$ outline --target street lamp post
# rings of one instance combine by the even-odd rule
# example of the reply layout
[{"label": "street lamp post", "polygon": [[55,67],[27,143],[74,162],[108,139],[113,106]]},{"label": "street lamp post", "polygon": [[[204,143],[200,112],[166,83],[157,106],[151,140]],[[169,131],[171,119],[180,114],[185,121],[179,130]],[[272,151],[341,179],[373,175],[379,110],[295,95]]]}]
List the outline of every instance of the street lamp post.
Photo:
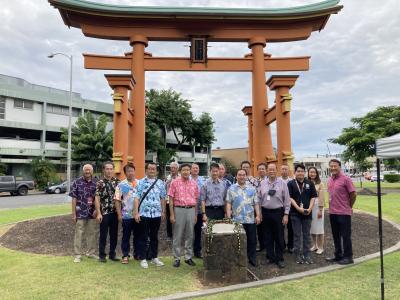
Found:
[{"label": "street lamp post", "polygon": [[73,56],[57,52],[59,53],[54,53],[48,56],[48,58],[52,58],[56,56],[57,55],[61,55],[69,59],[70,61],[70,72],[69,93],[69,110],[68,127],[67,158],[67,195],[69,194],[71,185],[71,151],[72,129],[72,119],[71,121],[72,115],[72,87],[73,65]]}]

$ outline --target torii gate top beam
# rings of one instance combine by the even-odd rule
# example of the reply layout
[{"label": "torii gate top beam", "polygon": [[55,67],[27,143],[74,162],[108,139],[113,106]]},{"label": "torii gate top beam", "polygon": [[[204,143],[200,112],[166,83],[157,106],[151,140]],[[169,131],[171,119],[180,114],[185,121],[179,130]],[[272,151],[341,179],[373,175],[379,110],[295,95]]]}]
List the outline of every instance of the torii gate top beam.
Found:
[{"label": "torii gate top beam", "polygon": [[98,38],[120,40],[128,40],[133,36],[139,34],[147,37],[151,41],[186,41],[193,35],[207,36],[208,40],[212,42],[246,42],[254,36],[264,37],[269,42],[281,42],[307,39],[313,31],[319,31],[323,29],[331,14],[336,14],[344,7],[338,4],[340,0],[327,0],[319,3],[298,7],[274,9],[261,9],[194,7],[148,7],[109,5],[77,0],[48,0],[54,7],[58,9],[66,25],[78,28],[87,36]]}]

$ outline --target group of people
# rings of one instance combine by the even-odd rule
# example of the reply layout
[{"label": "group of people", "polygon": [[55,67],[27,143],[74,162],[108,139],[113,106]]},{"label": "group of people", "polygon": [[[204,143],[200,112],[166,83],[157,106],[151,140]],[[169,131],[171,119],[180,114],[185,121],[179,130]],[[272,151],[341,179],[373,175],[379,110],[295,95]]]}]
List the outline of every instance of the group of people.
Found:
[{"label": "group of people", "polygon": [[[295,254],[296,263],[312,264],[311,251],[321,255],[324,251],[324,223],[325,187],[321,180],[317,169],[312,167],[307,170],[301,163],[294,166],[294,178],[289,178],[289,166],[281,165],[279,178],[276,163],[260,163],[257,167],[257,177],[251,176],[251,163],[243,160],[235,178],[227,173],[223,164],[210,163],[210,178],[204,179],[199,174],[199,164],[185,164],[179,165],[175,162],[170,165],[170,174],[165,181],[157,178],[157,165],[151,162],[146,165],[146,176],[138,181],[135,176],[135,166],[129,162],[123,169],[126,178],[120,182],[114,175],[114,164],[106,161],[103,165],[103,178],[97,181],[93,177],[93,167],[88,164],[83,167],[83,176],[74,181],[70,194],[72,201],[72,217],[75,224],[74,250],[75,254],[74,262],[80,262],[83,254],[82,241],[86,240],[87,247],[86,256],[92,258],[98,258],[100,262],[107,262],[106,243],[108,236],[110,243],[107,259],[128,264],[131,257],[139,261],[142,268],[148,268],[148,261],[157,266],[165,265],[158,257],[158,241],[161,222],[166,221],[167,236],[172,239],[173,267],[180,267],[182,255],[189,266],[195,266],[194,257],[202,259],[201,238],[203,223],[213,220],[220,220],[227,218],[243,225],[247,239],[247,255],[249,264],[257,266],[256,252],[265,251],[268,262],[276,264],[280,269],[285,267],[283,255],[285,250]],[[352,263],[351,226],[352,207],[357,196],[351,180],[342,173],[340,161],[333,159],[329,164],[332,176],[328,179],[329,205],[329,215],[335,247],[335,256],[326,260],[342,264]],[[121,259],[116,256],[119,226],[122,223]],[[95,253],[98,238],[98,257]]]}]

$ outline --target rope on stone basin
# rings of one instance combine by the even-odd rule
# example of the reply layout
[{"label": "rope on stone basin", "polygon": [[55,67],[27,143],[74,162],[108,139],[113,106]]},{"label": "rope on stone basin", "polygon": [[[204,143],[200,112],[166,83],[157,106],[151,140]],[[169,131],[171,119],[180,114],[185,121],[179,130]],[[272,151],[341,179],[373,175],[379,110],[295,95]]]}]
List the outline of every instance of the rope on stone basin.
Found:
[{"label": "rope on stone basin", "polygon": [[256,273],[254,273],[248,268],[246,268],[248,273],[252,276],[254,281],[259,281],[260,279],[254,274]]},{"label": "rope on stone basin", "polygon": [[212,242],[213,238],[213,226],[216,224],[231,224],[235,225],[233,230],[237,238],[237,253],[240,253],[241,249],[240,235],[241,231],[241,224],[237,222],[235,222],[231,219],[225,218],[221,220],[211,220],[207,222],[207,224],[206,231],[208,235],[207,244],[207,250],[206,248],[207,253],[210,253],[210,246]]}]

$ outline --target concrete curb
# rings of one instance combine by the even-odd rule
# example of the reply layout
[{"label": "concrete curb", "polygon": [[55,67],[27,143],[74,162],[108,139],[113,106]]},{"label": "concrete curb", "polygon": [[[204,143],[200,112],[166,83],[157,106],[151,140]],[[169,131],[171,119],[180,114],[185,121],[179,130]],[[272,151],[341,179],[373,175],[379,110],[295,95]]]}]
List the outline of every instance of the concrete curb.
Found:
[{"label": "concrete curb", "polygon": [[[153,300],[167,300],[184,299],[202,297],[227,292],[237,291],[243,289],[259,287],[265,285],[273,284],[302,278],[327,272],[329,272],[354,266],[372,259],[380,257],[380,251],[375,253],[371,254],[354,259],[354,264],[350,265],[337,265],[337,264],[324,267],[318,268],[303,272],[291,274],[269,279],[222,287],[190,292],[185,292],[153,298],[147,298]],[[400,241],[393,246],[384,250],[384,255],[400,250]],[[392,221],[383,219],[386,223],[387,222],[400,231],[400,225]],[[375,214],[358,210],[354,210],[355,213],[365,214],[377,217]]]}]

